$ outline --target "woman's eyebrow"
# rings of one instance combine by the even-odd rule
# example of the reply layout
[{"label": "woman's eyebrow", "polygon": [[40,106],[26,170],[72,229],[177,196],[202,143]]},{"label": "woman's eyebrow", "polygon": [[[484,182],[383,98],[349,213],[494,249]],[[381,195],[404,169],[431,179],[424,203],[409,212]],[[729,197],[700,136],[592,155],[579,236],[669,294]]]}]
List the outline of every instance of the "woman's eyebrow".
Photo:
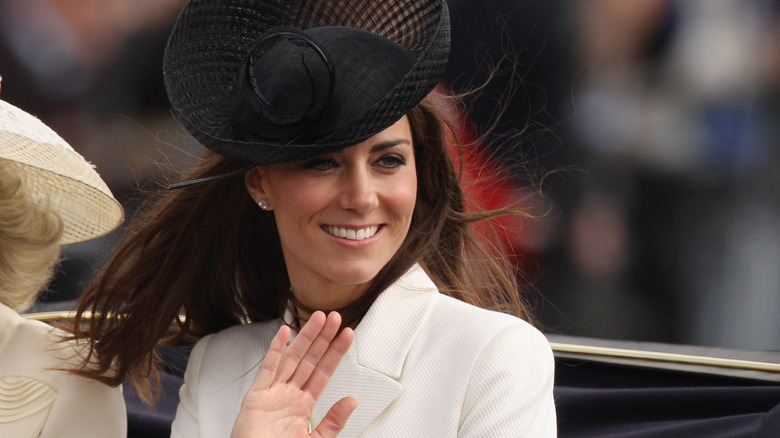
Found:
[{"label": "woman's eyebrow", "polygon": [[[369,153],[374,153],[388,149],[396,146],[405,144],[410,145],[412,144],[410,139],[402,138],[397,139],[382,141],[372,146]],[[331,152],[337,155],[344,154],[344,149]]]},{"label": "woman's eyebrow", "polygon": [[403,144],[411,145],[411,140],[404,138],[399,138],[399,139],[384,141],[379,143],[375,145],[371,148],[371,153],[381,151],[398,145]]}]

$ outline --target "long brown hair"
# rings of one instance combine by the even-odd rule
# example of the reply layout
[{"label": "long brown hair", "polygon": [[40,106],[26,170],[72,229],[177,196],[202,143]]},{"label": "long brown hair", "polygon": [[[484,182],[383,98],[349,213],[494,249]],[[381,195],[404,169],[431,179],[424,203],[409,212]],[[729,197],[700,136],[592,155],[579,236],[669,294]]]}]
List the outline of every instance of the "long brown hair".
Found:
[{"label": "long brown hair", "polygon": [[[74,337],[88,339],[93,365],[82,369],[82,374],[116,386],[128,377],[148,402],[159,387],[158,364],[154,348],[159,344],[172,344],[186,338],[195,339],[237,324],[278,318],[292,297],[273,214],[257,207],[246,190],[243,178],[235,177],[164,193],[148,201],[142,212],[134,219],[110,261],[81,297],[73,327]],[[400,249],[375,278],[366,293],[356,302],[340,310],[345,325],[353,325],[361,319],[378,295],[415,263],[420,263],[443,293],[479,306],[503,310],[525,318],[529,316],[519,294],[514,270],[508,260],[483,247],[469,224],[474,221],[513,211],[467,213],[462,188],[447,149],[448,127],[432,102],[425,100],[408,114],[413,136],[418,177],[418,193],[410,231]],[[246,167],[247,163],[232,160],[207,152],[192,172],[184,177],[188,180],[222,174]]]}]

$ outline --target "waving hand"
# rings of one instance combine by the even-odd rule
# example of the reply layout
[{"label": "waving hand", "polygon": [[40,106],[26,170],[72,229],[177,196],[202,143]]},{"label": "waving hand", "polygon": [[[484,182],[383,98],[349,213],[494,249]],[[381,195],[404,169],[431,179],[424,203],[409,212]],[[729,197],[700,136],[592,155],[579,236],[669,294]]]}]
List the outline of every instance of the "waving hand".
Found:
[{"label": "waving hand", "polygon": [[319,311],[314,313],[289,346],[290,328],[286,326],[280,328],[273,340],[252,385],[245,396],[230,438],[295,437],[332,438],[342,430],[351,414],[357,406],[357,399],[347,396],[333,405],[315,430],[309,431],[311,415],[317,401],[342,358],[346,353],[354,337],[353,331],[347,327],[336,336],[342,319],[336,311],[326,315]]}]

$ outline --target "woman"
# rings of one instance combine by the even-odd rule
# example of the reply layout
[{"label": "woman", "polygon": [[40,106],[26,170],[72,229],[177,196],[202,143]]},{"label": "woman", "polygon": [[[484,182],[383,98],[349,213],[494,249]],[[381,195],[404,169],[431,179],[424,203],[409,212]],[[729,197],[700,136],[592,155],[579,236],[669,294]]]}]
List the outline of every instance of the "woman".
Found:
[{"label": "woman", "polygon": [[[285,431],[291,435],[332,436],[341,429],[342,436],[555,436],[551,349],[541,334],[517,316],[527,316],[506,260],[481,249],[468,224],[491,213],[467,214],[457,174],[445,148],[447,133],[432,101],[426,98],[441,77],[449,52],[449,24],[446,6],[442,0],[354,1],[347,7],[325,1],[210,1],[191,1],[181,13],[169,40],[164,64],[167,90],[173,109],[186,128],[209,149],[195,169],[139,218],[98,280],[87,291],[78,310],[101,315],[75,333],[92,341],[101,366],[92,370],[113,385],[130,375],[141,388],[156,379],[155,345],[188,337],[199,339],[190,356],[172,435],[214,437],[265,430],[267,423],[281,424],[264,402],[283,400],[283,411],[300,413]],[[482,309],[500,307],[516,316]],[[292,332],[298,332],[288,349],[283,348]],[[274,397],[293,392],[302,398]]]},{"label": "woman", "polygon": [[42,322],[23,319],[17,312],[27,309],[46,285],[59,258],[61,245],[84,241],[106,234],[119,225],[123,217],[121,208],[95,170],[63,140],[36,118],[6,102],[0,100],[0,401],[0,437],[126,437],[126,412],[121,388],[109,386],[73,373],[80,363],[79,353],[72,344],[60,343],[63,333]]}]

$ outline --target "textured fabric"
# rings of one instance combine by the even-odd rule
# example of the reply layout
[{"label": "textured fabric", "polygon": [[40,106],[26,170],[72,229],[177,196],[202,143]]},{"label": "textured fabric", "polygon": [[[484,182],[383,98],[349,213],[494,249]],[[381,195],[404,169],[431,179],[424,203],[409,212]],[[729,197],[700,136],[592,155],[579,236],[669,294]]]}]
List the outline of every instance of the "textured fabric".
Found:
[{"label": "textured fabric", "polygon": [[28,190],[35,201],[47,205],[61,217],[64,227],[60,243],[67,244],[79,242],[102,236],[117,227],[123,220],[123,209],[93,167],[57,134],[37,118],[0,99],[0,158],[17,163],[26,170]]},{"label": "textured fabric", "polygon": [[35,415],[44,410],[48,411],[56,398],[56,391],[51,387],[37,380],[23,377],[14,377],[4,376],[0,378],[0,424],[3,424],[18,421],[26,417]]},{"label": "textured fabric", "polygon": [[0,437],[27,438],[80,438],[91,437],[112,438],[125,437],[127,418],[121,388],[113,388],[90,379],[86,379],[56,369],[66,367],[73,355],[73,349],[66,344],[58,343],[58,332],[46,324],[36,321],[26,321],[13,310],[0,303],[0,411]]},{"label": "textured fabric", "polygon": [[[444,0],[352,0],[348,2],[312,0],[191,0],[182,11],[171,34],[164,59],[165,85],[173,110],[184,126],[207,148],[223,156],[256,163],[280,163],[306,159],[359,143],[393,124],[422,100],[441,79],[449,54],[450,29],[448,9]],[[325,30],[321,36],[309,31],[333,26],[363,30],[375,35],[373,40],[350,34],[348,44],[329,44],[329,40],[343,31]],[[267,38],[269,32],[278,37],[281,25],[306,32],[311,39],[301,46],[301,38]],[[276,62],[274,45],[294,42],[302,50],[289,50],[291,64]],[[248,106],[256,112],[250,121],[258,128],[248,130],[236,113],[243,113]],[[358,40],[382,49],[375,55],[355,47]],[[288,81],[281,87],[267,88],[283,76],[295,83],[293,91]],[[266,52],[272,55],[267,67],[261,62]],[[405,53],[397,59],[395,46],[401,47]],[[302,115],[289,120],[285,115]],[[274,73],[272,67],[287,70]],[[329,96],[320,102],[321,93]],[[259,71],[252,67],[263,66]]]},{"label": "textured fabric", "polygon": [[[478,308],[440,294],[421,268],[417,265],[379,297],[355,331],[355,341],[326,388],[315,409],[312,424],[317,425],[334,402],[348,395],[356,397],[359,405],[339,437],[376,436],[411,437],[554,437],[556,433],[555,410],[552,395],[554,369],[552,352],[547,341],[540,332],[518,318]],[[280,320],[234,327],[203,338],[193,349],[180,393],[180,403],[172,428],[172,437],[225,437],[229,435],[244,395],[250,386],[269,343],[281,324]]]}]

